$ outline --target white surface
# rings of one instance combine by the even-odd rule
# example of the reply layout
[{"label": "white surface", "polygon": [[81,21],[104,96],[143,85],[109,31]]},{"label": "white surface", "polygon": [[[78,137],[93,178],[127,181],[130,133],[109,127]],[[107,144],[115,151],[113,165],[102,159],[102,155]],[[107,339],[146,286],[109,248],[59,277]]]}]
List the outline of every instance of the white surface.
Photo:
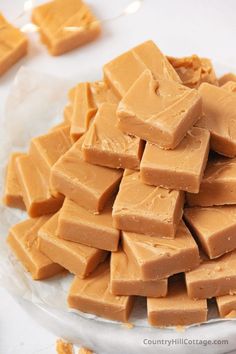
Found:
[{"label": "white surface", "polygon": [[[78,77],[78,81],[90,76],[91,72],[100,72],[101,65],[114,56],[134,45],[149,38],[153,38],[164,52],[171,55],[186,55],[195,53],[215,59],[218,63],[222,63],[222,67],[227,66],[236,72],[236,54],[234,46],[234,39],[236,32],[236,24],[235,20],[236,4],[235,0],[199,0],[180,0],[176,1],[158,0],[145,0],[142,9],[136,14],[105,25],[103,35],[98,41],[90,44],[76,51],[57,58],[50,57],[37,39],[37,34],[31,35],[31,45],[28,57],[18,64],[0,80],[0,111],[3,115],[3,104],[13,78],[18,68],[23,64],[42,71],[65,77]],[[0,354],[9,354],[13,353],[28,354],[40,353],[45,354],[54,354],[54,343],[56,338],[46,332],[32,321],[13,301],[4,291],[0,290],[1,301],[0,318]],[[89,0],[100,18],[105,18],[118,12],[130,1]],[[12,19],[21,9],[22,0],[0,0],[0,9]]]}]

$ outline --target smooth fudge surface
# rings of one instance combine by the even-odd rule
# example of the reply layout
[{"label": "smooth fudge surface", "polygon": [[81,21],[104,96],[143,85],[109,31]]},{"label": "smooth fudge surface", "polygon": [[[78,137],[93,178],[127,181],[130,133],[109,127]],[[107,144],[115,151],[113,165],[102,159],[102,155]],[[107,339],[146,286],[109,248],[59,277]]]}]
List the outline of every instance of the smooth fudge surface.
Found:
[{"label": "smooth fudge surface", "polygon": [[195,124],[200,117],[201,113],[201,99],[197,90],[188,88],[173,80],[161,79],[155,79],[150,70],[145,70],[139,77],[124,96],[120,102],[117,109],[118,121],[118,126],[123,132],[137,136],[152,143],[156,144],[160,147],[166,149],[174,149],[184,137],[189,129]]},{"label": "smooth fudge surface", "polygon": [[67,198],[72,200],[81,206],[93,212],[98,212],[102,210],[106,203],[115,192],[118,189],[119,183],[122,177],[123,171],[90,164],[83,159],[82,146],[85,137],[81,137],[54,165],[51,171],[51,179],[50,184],[54,190],[56,190],[60,193],[64,194]]},{"label": "smooth fudge surface", "polygon": [[201,244],[202,247],[209,258],[216,258],[232,250],[236,249],[236,206],[217,206],[213,207],[200,207],[186,208],[184,212],[184,216],[187,222],[188,223]]},{"label": "smooth fudge surface", "polygon": [[236,156],[236,95],[235,95],[220,87],[214,86],[207,83],[203,83],[200,87],[198,91],[202,99],[202,116],[198,122],[196,126],[204,128],[209,130],[211,134],[211,149],[216,152],[223,155],[230,157]]},{"label": "smooth fudge surface", "polygon": [[195,194],[189,193],[186,194],[187,203],[191,206],[211,206],[215,205],[236,204],[236,158],[231,158],[233,159],[217,156],[209,159],[200,187],[199,193]]},{"label": "smooth fudge surface", "polygon": [[28,42],[27,37],[17,28],[13,26],[5,19],[0,12],[0,29],[1,27],[0,34],[0,76],[4,74],[7,71],[18,61],[24,56],[25,56],[27,52]]},{"label": "smooth fudge surface", "polygon": [[120,231],[114,228],[112,222],[112,201],[114,200],[108,202],[103,211],[98,214],[95,214],[90,212],[76,203],[66,198],[62,207],[59,213],[58,225],[57,232],[58,236],[64,239],[100,249],[111,251],[117,251],[120,235]]},{"label": "smooth fudge surface", "polygon": [[124,251],[120,248],[117,252],[112,252],[111,257],[110,267],[111,277],[111,292],[116,295],[131,295],[153,297],[161,297],[166,296],[168,283],[167,279],[147,280],[143,280],[142,277],[141,270],[137,263],[128,257]]},{"label": "smooth fudge surface", "polygon": [[38,247],[38,231],[48,219],[47,215],[42,217],[32,219],[28,219],[15,225],[10,228],[9,233],[7,240],[8,243],[14,253],[24,266],[31,274],[33,279],[38,280],[48,278],[53,276],[61,272],[63,268],[58,264],[57,264],[40,251]]},{"label": "smooth fudge surface", "polygon": [[236,292],[236,251],[233,251],[213,260],[203,258],[198,268],[195,269],[186,273],[185,274],[187,289],[189,297],[194,298],[210,298],[223,295],[228,295]]},{"label": "smooth fudge surface", "polygon": [[124,133],[117,127],[117,119],[116,114],[117,104],[103,103],[100,107],[87,133],[83,143],[83,151],[85,160],[90,163],[113,168],[123,168],[138,169],[139,167],[144,146],[144,142],[138,138]]},{"label": "smooth fudge surface", "polygon": [[126,232],[122,232],[122,240],[123,248],[128,257],[138,265],[141,271],[142,279],[148,280],[153,279],[162,279],[181,272],[196,268],[199,264],[199,253],[197,245],[194,239],[182,220],[177,229],[176,235],[174,239],[164,239],[161,237],[144,235],[136,233]]},{"label": "smooth fudge surface", "polygon": [[207,162],[209,150],[209,145],[210,135],[208,131],[204,129],[193,127],[185,136],[178,146],[173,150],[166,150],[159,148],[156,144],[147,143],[145,148],[140,167],[140,174],[142,182],[147,184],[164,187],[170,189],[187,191],[192,193],[196,193],[199,191],[200,185]]},{"label": "smooth fudge surface", "polygon": [[223,295],[225,296],[220,296],[216,297],[216,301],[220,317],[233,317],[231,318],[236,317],[236,295]]},{"label": "smooth fudge surface", "polygon": [[46,214],[50,214],[55,212],[60,209],[64,199],[62,195],[58,195],[55,197],[50,194],[49,185],[49,181],[44,174],[40,172],[34,160],[30,155],[24,154],[24,156],[17,157],[16,162],[16,166],[17,176],[22,192],[24,202],[29,216],[34,217],[40,216]]},{"label": "smooth fudge surface", "polygon": [[151,71],[156,78],[165,78],[168,80],[173,80],[179,82],[181,81],[179,77],[167,59],[153,41],[149,40],[137,46],[126,52],[104,65],[103,70],[105,80],[112,88],[118,97],[123,97],[140,75],[147,69],[151,70]]},{"label": "smooth fudge surface", "polygon": [[[100,23],[92,13],[88,6],[82,0],[67,0],[66,2],[63,0],[54,0],[38,6],[33,9],[32,14],[32,22],[39,26],[39,30],[42,43],[46,45],[50,54],[55,56],[63,54],[97,38],[101,31]],[[73,29],[79,26],[78,30]]]},{"label": "smooth fudge surface", "polygon": [[233,73],[228,73],[226,74],[225,74],[219,78],[219,85],[221,86],[227,83],[227,82],[232,81],[236,82],[236,75]]},{"label": "smooth fudge surface", "polygon": [[113,295],[110,291],[110,273],[109,260],[100,264],[93,273],[91,273],[86,279],[80,279],[76,277],[74,279],[71,286],[68,297],[68,303],[69,307],[85,312],[92,313],[98,316],[110,319],[111,320],[126,322],[128,319],[133,306],[133,302],[134,298],[131,296],[121,296]]},{"label": "smooth fudge surface", "polygon": [[58,223],[58,213],[52,216],[40,229],[38,234],[39,236],[39,249],[44,253],[51,259],[62,266],[69,271],[79,277],[84,278],[97,267],[97,265],[105,259],[107,255],[107,252],[91,247],[77,243],[61,239],[56,234]]},{"label": "smooth fudge surface", "polygon": [[184,195],[182,191],[167,190],[161,187],[150,186],[143,183],[141,181],[139,172],[132,170],[125,170],[120,186],[119,191],[116,197],[113,207],[113,223],[116,228],[127,231],[136,232],[152,235],[156,235],[161,237],[174,238],[177,226],[182,216],[182,211],[184,200]]},{"label": "smooth fudge surface", "polygon": [[171,279],[169,282],[168,291],[168,296],[161,298],[147,298],[147,305],[148,319],[149,323],[153,326],[163,327],[170,326],[183,326],[200,323],[207,321],[207,301],[203,299],[197,300],[192,299],[188,297],[184,281]]},{"label": "smooth fudge surface", "polygon": [[19,157],[25,155],[21,153],[12,153],[10,156],[7,167],[6,175],[5,180],[5,184],[3,200],[4,204],[10,207],[16,208],[25,209],[25,205],[23,200],[23,196],[20,184],[19,183],[16,170],[16,159]]}]

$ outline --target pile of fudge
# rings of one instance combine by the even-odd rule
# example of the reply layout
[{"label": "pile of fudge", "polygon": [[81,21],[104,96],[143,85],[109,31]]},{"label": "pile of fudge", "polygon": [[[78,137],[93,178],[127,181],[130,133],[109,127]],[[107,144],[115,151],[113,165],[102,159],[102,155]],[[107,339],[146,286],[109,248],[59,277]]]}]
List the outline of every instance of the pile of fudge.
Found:
[{"label": "pile of fudge", "polygon": [[6,178],[4,201],[7,206],[26,209],[29,218],[11,227],[7,241],[14,254],[31,274],[34,280],[42,280],[67,271],[75,275],[68,294],[69,308],[118,321],[127,322],[132,311],[135,297],[147,297],[147,318],[151,325],[160,327],[196,324],[207,321],[208,311],[207,299],[216,301],[220,317],[236,318],[236,205],[236,76],[230,73],[217,80],[211,61],[196,55],[184,58],[166,57],[152,41],[147,41],[117,57],[103,66],[103,80],[94,82],[81,82],[70,90],[62,122],[47,133],[32,139],[27,153],[15,153],[10,156]]}]

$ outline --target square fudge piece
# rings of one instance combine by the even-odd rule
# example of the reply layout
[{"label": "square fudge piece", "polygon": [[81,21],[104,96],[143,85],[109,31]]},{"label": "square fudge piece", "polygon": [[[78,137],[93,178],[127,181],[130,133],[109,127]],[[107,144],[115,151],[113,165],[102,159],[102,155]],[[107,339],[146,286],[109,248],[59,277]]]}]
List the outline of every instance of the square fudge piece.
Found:
[{"label": "square fudge piece", "polygon": [[181,279],[176,280],[172,279],[169,282],[169,286],[168,293],[167,297],[161,298],[148,298],[147,300],[148,322],[153,326],[161,327],[174,326],[183,326],[200,323],[207,321],[207,301],[202,299],[203,300],[195,300],[188,297],[185,285],[183,280]]},{"label": "square fudge piece", "polygon": [[232,81],[236,82],[236,75],[232,73],[228,73],[226,74],[225,74],[219,78],[219,85],[221,86],[225,84],[230,81]]},{"label": "square fudge piece", "polygon": [[196,268],[199,264],[199,253],[197,245],[191,234],[183,222],[181,222],[177,229],[175,239],[164,239],[161,237],[144,235],[136,233],[124,232],[122,234],[122,238],[123,248],[128,257],[137,264],[141,271],[142,279],[147,280],[162,279],[181,272]]},{"label": "square fudge piece", "polygon": [[216,297],[216,301],[220,317],[225,318],[236,318],[236,295],[227,295],[223,296],[220,296]]},{"label": "square fudge piece", "polygon": [[219,206],[217,207],[204,207],[186,208],[184,212],[185,218],[196,236],[201,244],[202,247],[210,259],[216,258],[232,250],[236,249],[236,206]]},{"label": "square fudge piece", "polygon": [[72,50],[82,45],[95,39],[99,35],[101,30],[99,21],[95,17],[87,6],[80,0],[55,0],[38,6],[33,9],[32,16],[32,22],[39,26],[40,32],[41,40],[48,48],[51,55],[59,55]]},{"label": "square fudge piece", "polygon": [[134,297],[130,296],[119,296],[111,294],[110,289],[110,269],[109,260],[100,264],[94,272],[85,279],[80,279],[75,277],[68,294],[68,303],[69,307],[87,313],[92,313],[98,316],[117,321],[127,322],[133,306]]},{"label": "square fudge piece", "polygon": [[142,159],[140,169],[140,174],[142,182],[152,185],[165,187],[169,189],[182,190],[198,194],[204,170],[206,166],[209,150],[210,133],[204,129],[194,127],[188,131],[186,135],[177,147],[173,150],[164,150],[153,144],[147,142]]},{"label": "square fudge piece", "polygon": [[0,12],[0,76],[3,74],[27,53],[28,41],[26,36],[17,28],[8,23]]},{"label": "square fudge piece", "polygon": [[119,191],[116,197],[113,207],[113,223],[116,228],[127,231],[136,232],[152,235],[152,236],[156,235],[161,237],[174,238],[177,226],[182,216],[183,211],[184,195],[182,191],[169,190],[159,187],[150,186],[141,182],[139,172],[131,170],[125,170],[124,175],[121,182]]},{"label": "square fudge piece", "polygon": [[123,132],[137,136],[152,143],[156,144],[160,147],[166,149],[174,149],[184,137],[189,129],[195,124],[200,117],[201,113],[201,98],[196,89],[190,89],[177,82],[165,79],[155,79],[150,70],[145,70],[139,77],[125,95],[119,104],[117,109],[118,121],[118,126]]},{"label": "square fudge piece", "polygon": [[144,142],[138,138],[124,133],[117,127],[117,120],[116,113],[117,105],[108,103],[104,103],[100,107],[85,137],[83,145],[83,151],[85,160],[90,163],[113,168],[123,168],[138,169],[143,151],[144,146]]}]

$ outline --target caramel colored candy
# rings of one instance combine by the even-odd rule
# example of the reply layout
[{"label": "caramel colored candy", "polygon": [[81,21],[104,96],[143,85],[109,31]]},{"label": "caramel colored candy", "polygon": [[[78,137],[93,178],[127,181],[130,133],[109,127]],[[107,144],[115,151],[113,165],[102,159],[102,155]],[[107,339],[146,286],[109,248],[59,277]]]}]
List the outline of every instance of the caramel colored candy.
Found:
[{"label": "caramel colored candy", "polygon": [[208,161],[208,163],[200,186],[200,190],[198,194],[194,194],[188,193],[186,194],[188,205],[193,206],[211,206],[215,205],[236,204],[236,158],[232,159],[221,157],[216,157]]},{"label": "caramel colored candy", "polygon": [[50,129],[49,132],[52,132],[66,128],[69,129],[69,124],[67,122],[63,121],[62,122],[57,124]]},{"label": "caramel colored candy", "polygon": [[175,239],[164,239],[159,236],[151,236],[127,232],[123,232],[122,238],[123,242],[123,248],[129,259],[135,261],[141,271],[142,279],[147,280],[162,279],[181,272],[196,268],[199,264],[199,254],[197,245],[189,231],[182,221],[177,228]]},{"label": "caramel colored candy", "polygon": [[56,348],[57,354],[74,354],[73,345],[69,343],[65,342],[60,339],[58,340],[57,340],[56,344]]},{"label": "caramel colored candy", "polygon": [[57,233],[60,237],[64,239],[100,249],[111,251],[116,251],[118,247],[120,232],[112,226],[112,204],[110,201],[99,215],[91,213],[74,202],[66,198],[62,207],[59,213],[59,217]]},{"label": "caramel colored candy", "polygon": [[195,300],[188,297],[184,282],[179,280],[173,280],[169,282],[169,286],[168,293],[167,297],[161,298],[148,298],[147,300],[148,322],[153,326],[163,327],[170,326],[183,326],[200,323],[207,321],[207,300]]},{"label": "caramel colored candy", "polygon": [[33,9],[32,16],[32,22],[39,26],[41,40],[47,47],[51,55],[61,55],[97,38],[101,30],[99,22],[94,16],[89,8],[80,0],[67,0],[66,2],[63,0],[54,0],[36,7]]},{"label": "caramel colored candy", "polygon": [[144,142],[139,139],[139,138],[125,134],[117,127],[117,120],[116,113],[117,105],[108,103],[104,103],[100,107],[85,137],[83,145],[83,151],[85,160],[90,163],[113,168],[123,168],[138,169],[139,167],[144,146]]},{"label": "caramel colored candy", "polygon": [[224,295],[226,296],[222,296],[216,297],[216,301],[220,316],[221,317],[233,318],[236,317],[236,295]]},{"label": "caramel colored candy", "polygon": [[227,295],[236,292],[236,251],[234,251],[214,260],[203,259],[199,267],[185,274],[188,294],[189,297],[199,299],[203,299],[210,298],[223,295]]},{"label": "caramel colored candy", "polygon": [[220,87],[217,87],[203,82],[199,89],[199,93],[202,99],[202,107],[203,115],[199,121],[197,122],[197,126],[204,128],[209,130],[211,134],[211,149],[223,155],[230,157],[236,156],[236,96],[230,92]]},{"label": "caramel colored candy", "polygon": [[55,262],[59,264],[72,273],[79,277],[84,278],[97,267],[97,265],[105,259],[107,255],[107,252],[73,242],[67,241],[60,238],[56,235],[56,231],[58,223],[58,213],[50,218],[40,229],[38,233],[39,237],[39,249],[46,255]]},{"label": "caramel colored candy", "polygon": [[104,66],[104,78],[106,82],[110,85],[118,97],[123,97],[140,75],[147,69],[151,70],[153,74],[156,78],[165,78],[169,80],[174,80],[180,83],[180,79],[177,74],[168,61],[153,41],[149,40],[119,56]]},{"label": "caramel colored candy", "polygon": [[230,81],[226,82],[223,86],[220,87],[231,93],[236,93],[236,80],[234,81]]},{"label": "caramel colored candy", "polygon": [[207,254],[209,258],[215,258],[235,249],[236,249],[236,206],[219,206],[217,207],[210,207],[206,208],[202,207],[189,208],[185,209],[184,216],[188,223],[191,227],[200,242],[202,247]]},{"label": "caramel colored candy", "polygon": [[155,79],[150,70],[145,70],[127,92],[118,106],[117,112],[118,118],[118,126],[123,132],[134,135],[153,143],[165,149],[174,149],[184,137],[189,129],[195,124],[200,117],[201,113],[201,100],[197,90],[190,89],[177,82],[164,79]]},{"label": "caramel colored candy", "polygon": [[79,310],[83,312],[92,313],[98,316],[110,319],[111,320],[126,322],[128,319],[133,306],[133,297],[129,296],[117,296],[110,293],[110,286],[109,282],[110,278],[109,261],[100,264],[94,272],[85,279],[80,279],[75,277],[70,289],[68,297],[68,303],[69,307]]},{"label": "caramel colored candy", "polygon": [[16,256],[24,266],[31,274],[33,279],[38,280],[47,278],[51,277],[60,272],[63,268],[59,265],[55,263],[40,251],[38,247],[38,231],[42,226],[48,219],[48,217],[44,216],[39,218],[29,219],[19,223],[10,228],[9,234],[7,240],[8,243],[11,248]]},{"label": "caramel colored candy", "polygon": [[221,86],[230,81],[232,81],[236,82],[236,75],[232,73],[228,73],[219,78],[219,82],[220,86]]},{"label": "caramel colored candy", "polygon": [[121,182],[119,191],[115,200],[113,207],[113,223],[116,228],[127,231],[142,233],[150,235],[170,238],[174,238],[177,226],[182,216],[182,209],[184,201],[184,194],[180,191],[169,190],[159,187],[150,186],[142,183],[141,181],[139,172],[131,170],[125,170],[123,178]]},{"label": "caramel colored candy", "polygon": [[153,144],[147,143],[145,149],[142,159],[140,169],[141,173],[140,174],[142,182],[152,185],[160,186],[171,189],[188,191],[192,193],[198,193],[204,170],[206,166],[209,150],[209,145],[210,135],[207,130],[194,127],[188,131],[186,135],[177,147],[173,150],[164,150]]},{"label": "caramel colored candy", "polygon": [[37,165],[33,159],[29,155],[25,154],[26,155],[16,158],[16,166],[17,176],[22,192],[24,202],[29,216],[34,217],[40,216],[46,214],[50,214],[59,210],[62,204],[64,199],[62,195],[58,195],[56,198],[52,196],[49,191],[49,182],[45,175],[41,174],[37,167]]},{"label": "caramel colored candy", "polygon": [[14,153],[10,156],[8,164],[6,176],[4,193],[3,200],[4,204],[10,207],[16,208],[25,209],[25,204],[24,204],[22,192],[17,176],[15,163],[17,158],[24,155],[25,154],[19,153]]},{"label": "caramel colored candy", "polygon": [[0,12],[0,76],[6,72],[11,67],[24,56],[26,56],[28,43],[27,38],[19,29],[14,27],[9,23],[6,20]]},{"label": "caramel colored candy", "polygon": [[117,104],[119,102],[119,98],[115,95],[111,88],[103,81],[94,81],[96,82],[92,82],[89,84],[93,100],[97,108],[99,108],[101,104],[106,103],[106,102],[109,103]]},{"label": "caramel colored candy", "polygon": [[101,211],[106,203],[115,192],[117,190],[123,171],[92,165],[84,161],[82,151],[83,138],[81,138],[58,160],[52,168],[51,175],[51,185],[53,189],[63,194],[70,199],[76,202],[81,206],[91,211],[97,212]]},{"label": "caramel colored candy", "polygon": [[143,280],[140,268],[133,260],[129,259],[125,253],[121,248],[116,252],[112,252],[111,259],[110,267],[111,275],[111,292],[116,295],[132,295],[152,297],[161,297],[166,296],[167,292],[167,279],[149,280]]},{"label": "caramel colored candy", "polygon": [[73,105],[69,103],[69,104],[66,105],[64,109],[63,114],[64,121],[70,125],[71,125],[73,110]]}]

